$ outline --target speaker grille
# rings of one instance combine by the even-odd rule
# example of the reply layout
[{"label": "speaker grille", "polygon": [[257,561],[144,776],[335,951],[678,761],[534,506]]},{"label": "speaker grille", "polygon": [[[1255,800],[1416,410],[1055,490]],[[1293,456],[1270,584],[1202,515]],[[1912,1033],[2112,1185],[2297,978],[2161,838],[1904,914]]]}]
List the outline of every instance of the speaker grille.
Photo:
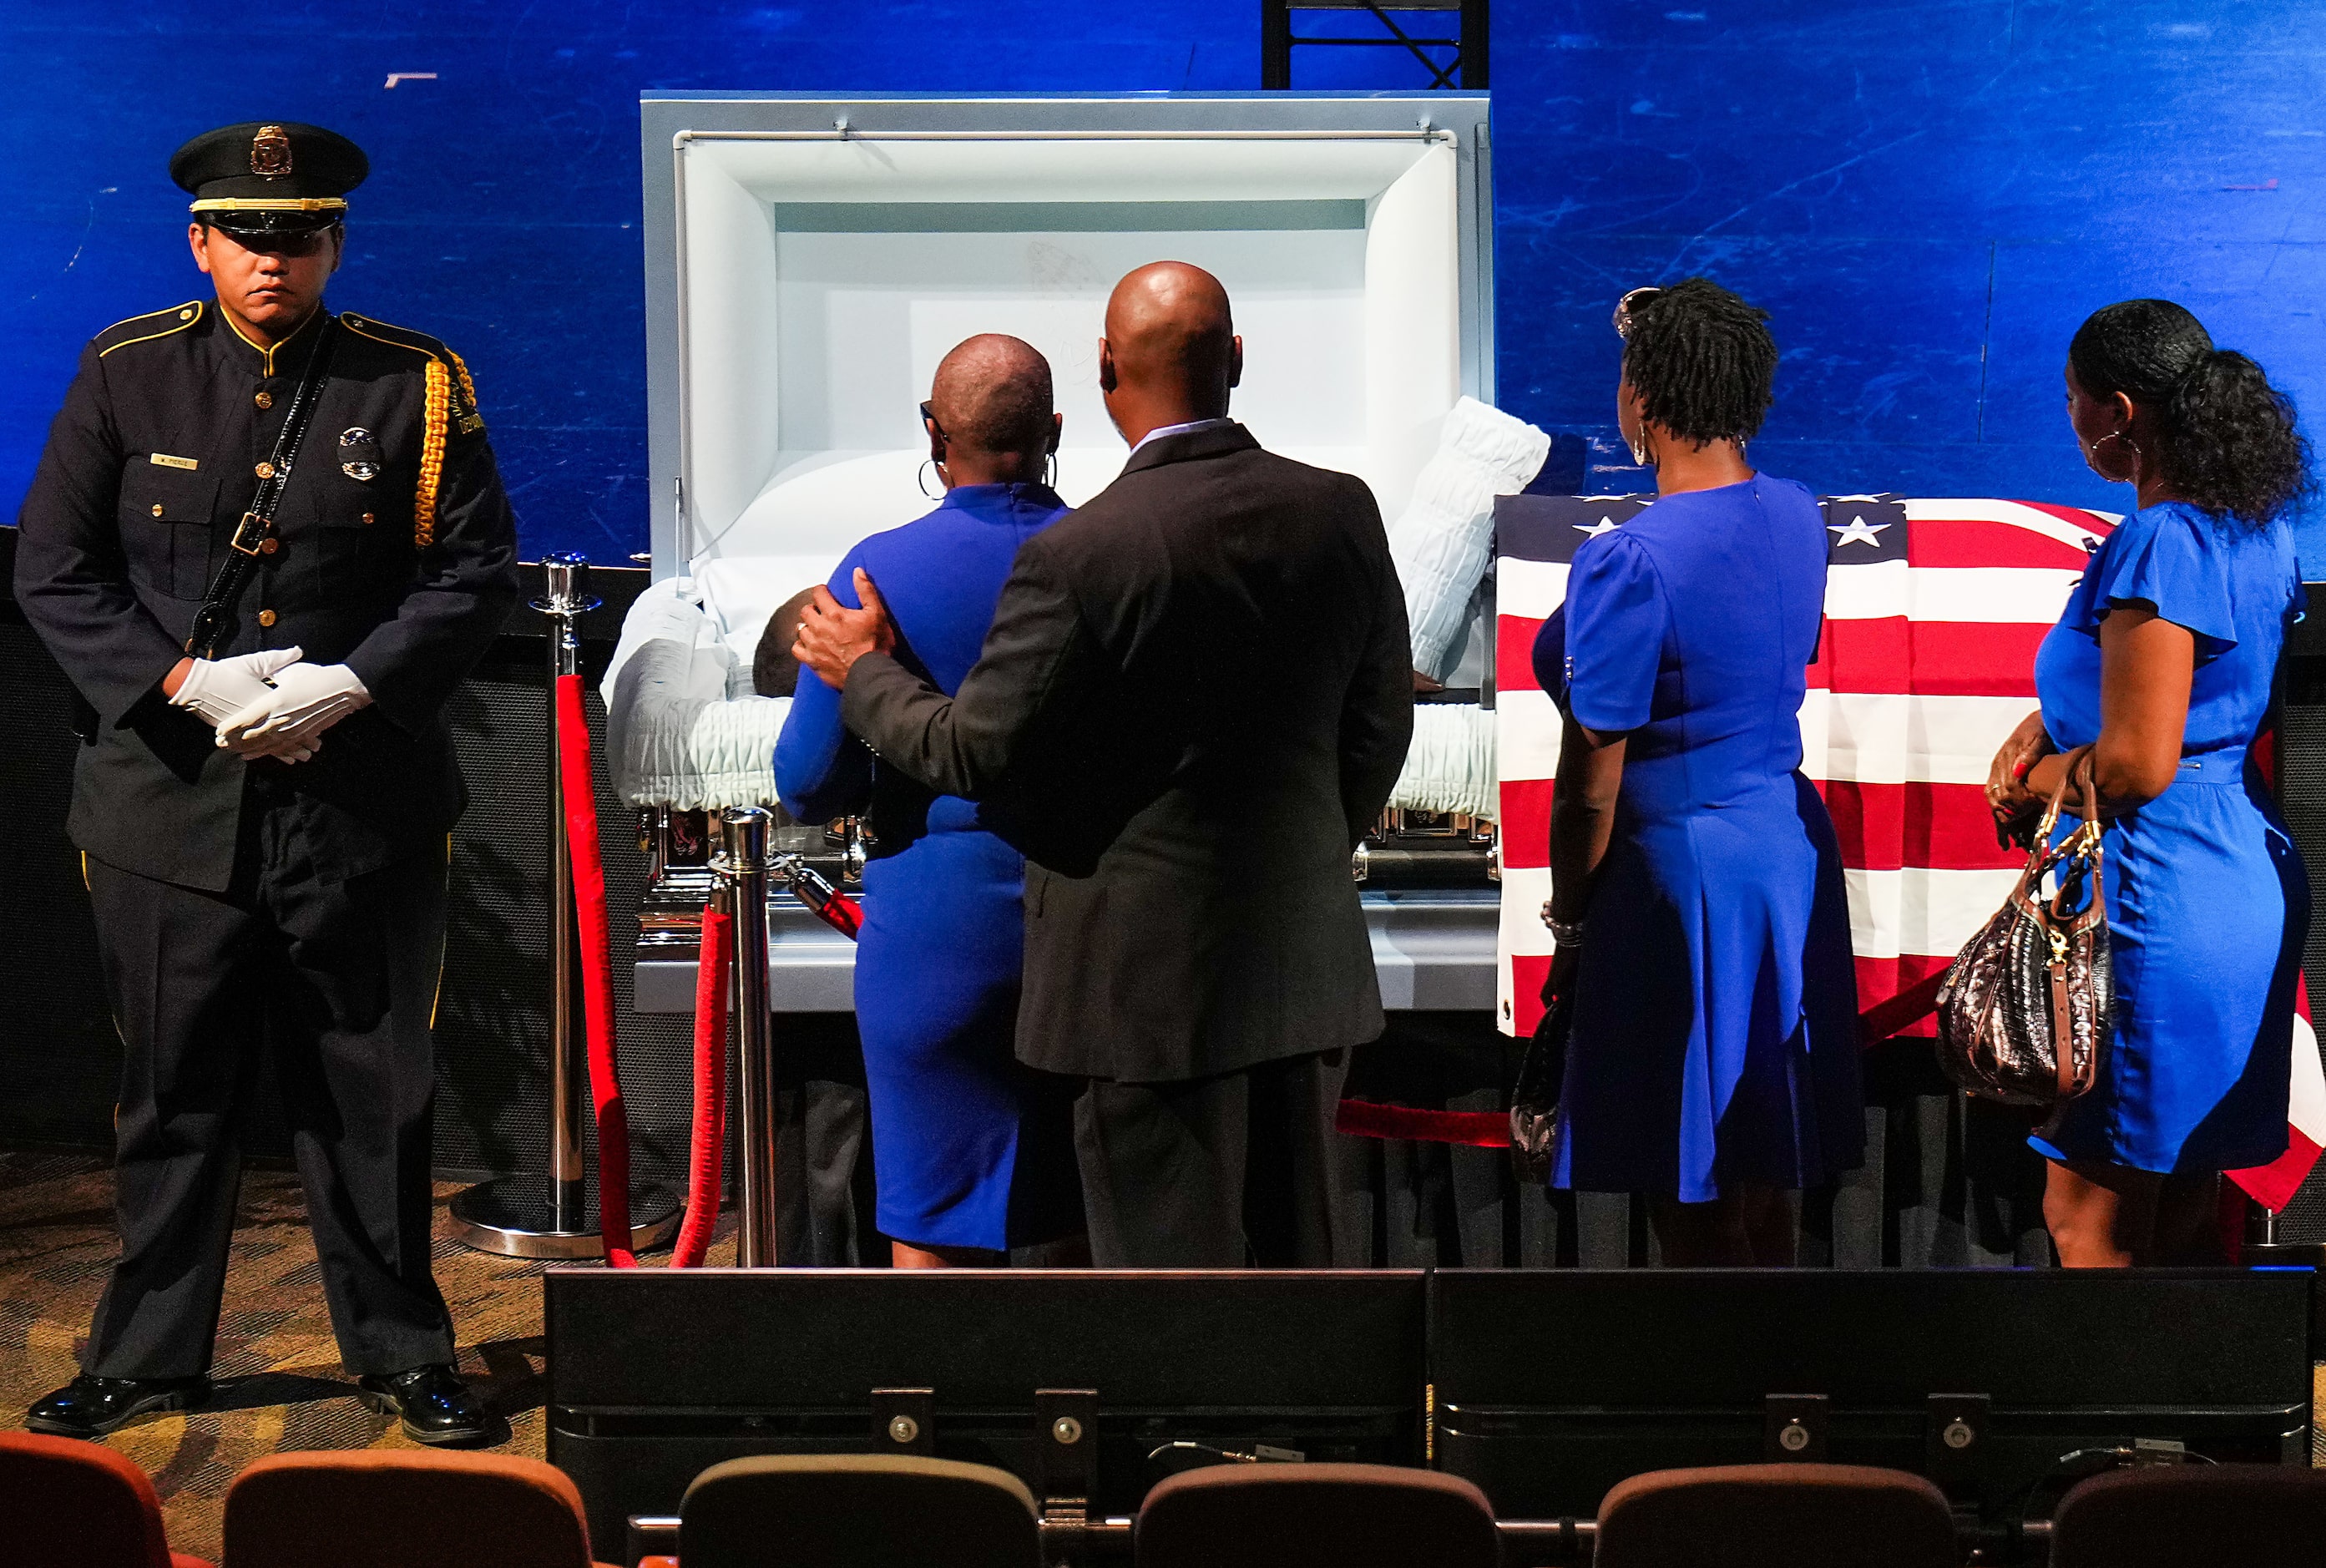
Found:
[{"label": "speaker grille", "polygon": [[[2303,678],[2326,659],[2298,658],[2288,661],[2293,674],[2288,684],[2288,698],[2281,712],[2282,756],[2281,806],[2297,848],[2310,867],[2326,867],[2326,682]],[[2278,1237],[2284,1242],[2326,1243],[2326,1161],[2321,1162],[2279,1217]],[[2318,897],[2326,886],[2313,869],[2311,917],[2303,967],[2313,1006],[2326,992],[2326,918],[2322,918]]]}]

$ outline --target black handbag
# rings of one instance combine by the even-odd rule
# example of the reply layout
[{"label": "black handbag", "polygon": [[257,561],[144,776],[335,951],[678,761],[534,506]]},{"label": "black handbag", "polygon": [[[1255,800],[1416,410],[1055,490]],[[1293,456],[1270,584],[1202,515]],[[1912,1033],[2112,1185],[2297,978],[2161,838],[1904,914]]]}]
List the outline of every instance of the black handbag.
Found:
[{"label": "black handbag", "polygon": [[1523,1185],[1547,1182],[1558,1152],[1557,1111],[1574,1015],[1571,994],[1552,995],[1523,1054],[1512,1091],[1510,1115],[1510,1145],[1515,1175]]},{"label": "black handbag", "polygon": [[[2098,1078],[2108,1045],[2114,998],[2112,964],[2104,895],[2104,845],[2087,746],[2070,752],[2065,772],[2033,832],[2028,859],[2009,898],[1952,961],[1938,994],[1939,1056],[1949,1078],[1970,1094],[2010,1105],[2056,1107],[2089,1091]],[[2080,771],[2082,824],[2054,848],[2050,841],[2070,784]],[[2042,885],[2052,874],[2058,890],[2047,899]]]}]

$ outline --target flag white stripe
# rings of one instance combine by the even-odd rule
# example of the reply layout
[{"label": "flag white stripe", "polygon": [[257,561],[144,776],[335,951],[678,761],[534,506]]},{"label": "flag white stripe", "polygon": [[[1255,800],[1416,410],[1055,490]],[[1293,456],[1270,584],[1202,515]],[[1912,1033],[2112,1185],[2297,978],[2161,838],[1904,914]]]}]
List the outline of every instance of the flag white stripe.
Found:
[{"label": "flag white stripe", "polygon": [[1549,695],[1536,688],[1497,693],[1497,772],[1502,780],[1537,780],[1555,778],[1562,737],[1562,719]]},{"label": "flag white stripe", "polygon": [[1911,867],[1896,870],[1845,869],[1854,953],[1862,957],[1894,957],[1903,954],[1938,956],[1953,955],[2001,906],[2019,874],[2010,870],[1956,870]]},{"label": "flag white stripe", "polygon": [[[2028,505],[2007,500],[1978,498],[1906,498],[1901,502],[1908,520],[1955,520],[1999,522],[2027,528],[2080,549],[2084,542],[2095,530]],[[2121,521],[2122,514],[2093,510],[2090,516],[2111,527]]]},{"label": "flag white stripe", "polygon": [[1496,563],[1496,596],[1498,615],[1544,621],[1563,602],[1570,568],[1566,564],[1529,560],[1512,556],[1503,556]]},{"label": "flag white stripe", "polygon": [[1983,623],[2008,622],[2046,625],[2055,623],[2079,574],[2072,570],[2025,567],[1912,567],[1901,561],[1861,565],[1837,563],[1828,569],[1825,611],[1831,620],[1910,618],[1919,621]]},{"label": "flag white stripe", "polygon": [[1996,751],[2035,705],[2029,698],[1853,693],[1812,688],[1807,693],[1800,714],[1805,773],[1813,779],[1872,783],[1917,782],[1985,785]]}]

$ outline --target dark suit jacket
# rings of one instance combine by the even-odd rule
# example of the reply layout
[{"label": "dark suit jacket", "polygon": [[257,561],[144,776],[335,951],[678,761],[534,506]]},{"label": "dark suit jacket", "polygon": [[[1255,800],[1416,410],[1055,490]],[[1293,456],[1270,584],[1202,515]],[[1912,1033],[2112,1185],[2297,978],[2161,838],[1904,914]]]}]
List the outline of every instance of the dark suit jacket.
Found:
[{"label": "dark suit jacket", "polygon": [[[298,645],[308,662],[353,667],[375,702],[330,729],[308,763],[250,762],[215,745],[210,726],[159,694],[274,445],[319,331],[320,318],[269,353],[244,341],[209,302],[199,301],[109,327],[88,346],[23,506],[14,582],[18,602],[88,708],[68,826],[78,846],[110,865],[209,891],[228,885],[246,787],[254,784],[297,802],[321,875],[349,877],[439,843],[465,802],[442,705],[506,621],[516,594],[515,528],[463,364],[436,339],[349,313],[339,318],[333,361],[274,519],[276,542],[242,592],[219,657]],[[430,448],[437,443],[433,507],[424,525],[418,510]]]},{"label": "dark suit jacket", "polygon": [[1139,450],[1107,490],[1021,547],[978,663],[950,701],[892,658],[867,655],[851,670],[842,717],[888,762],[942,792],[988,802],[988,821],[1028,854],[1026,974],[1017,1036],[1020,1059],[1045,1070],[1137,1082],[1191,1079],[1372,1040],[1383,1026],[1376,977],[1350,864],[1350,852],[1387,800],[1411,736],[1411,672],[1403,600],[1374,499],[1362,481],[1266,453],[1240,425],[1167,436]]}]

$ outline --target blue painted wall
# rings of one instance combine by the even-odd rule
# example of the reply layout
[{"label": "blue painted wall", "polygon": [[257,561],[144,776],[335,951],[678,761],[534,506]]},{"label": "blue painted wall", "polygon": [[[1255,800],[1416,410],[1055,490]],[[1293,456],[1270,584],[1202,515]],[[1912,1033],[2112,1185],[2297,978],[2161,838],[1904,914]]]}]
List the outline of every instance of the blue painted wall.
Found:
[{"label": "blue painted wall", "polygon": [[[1972,0],[1891,5],[1834,0],[1498,0],[1494,33],[1501,401],[1530,420],[1594,437],[1594,483],[1630,486],[1609,422],[1617,350],[1606,313],[1623,288],[1702,270],[1771,308],[1786,361],[1758,461],[1821,489],[2008,494],[2121,507],[2127,493],[2090,478],[2065,434],[2057,375],[2068,334],[2091,307],[2135,294],[2178,297],[2315,407],[2326,397],[2326,7],[2296,0]],[[565,546],[612,560],[645,546],[644,384],[636,95],[647,87],[875,91],[1249,89],[1258,86],[1257,1],[823,0],[781,7],[704,0],[241,5],[208,0],[103,0],[76,7],[5,0],[0,6],[0,174],[11,242],[0,248],[0,507],[13,513],[81,341],[111,321],[203,292],[181,241],[185,201],[163,173],[170,149],[210,125],[262,117],[305,118],[345,130],[374,156],[333,302],[439,333],[470,358],[532,550]],[[1298,86],[1410,89],[1427,77],[1387,49],[1298,54]],[[390,72],[437,72],[386,88]]]}]

